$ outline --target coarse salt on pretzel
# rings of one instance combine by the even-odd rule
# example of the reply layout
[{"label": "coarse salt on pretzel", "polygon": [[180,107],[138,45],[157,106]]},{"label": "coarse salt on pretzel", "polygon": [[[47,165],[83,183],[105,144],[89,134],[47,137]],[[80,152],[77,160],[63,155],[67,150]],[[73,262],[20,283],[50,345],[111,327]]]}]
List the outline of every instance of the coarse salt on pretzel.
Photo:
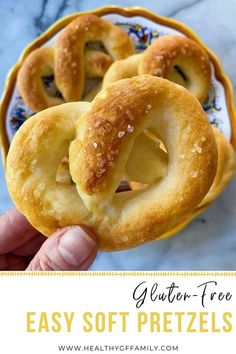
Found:
[{"label": "coarse salt on pretzel", "polygon": [[54,97],[48,94],[44,86],[43,78],[54,74],[54,47],[43,47],[35,50],[27,57],[19,71],[17,78],[17,86],[19,90],[21,96],[27,105],[32,111],[37,112],[49,107],[64,103],[63,97]]},{"label": "coarse salt on pretzel", "polygon": [[134,48],[131,40],[128,36],[122,29],[115,25],[94,15],[84,15],[71,22],[60,35],[56,42],[55,53],[55,61],[56,83],[66,101],[76,101],[80,100],[83,92],[85,75],[84,74],[84,50],[86,43],[96,41],[101,42],[114,60],[125,58],[134,53]]},{"label": "coarse salt on pretzel", "polygon": [[[84,89],[85,77],[90,78],[102,78],[114,60],[124,58],[134,53],[134,48],[131,41],[126,33],[117,26],[94,15],[84,15],[79,17],[64,29],[55,44],[49,47],[43,47],[36,49],[27,56],[19,71],[17,79],[17,86],[22,97],[25,102],[33,111],[38,112],[46,108],[63,103],[67,101],[80,100]],[[45,88],[43,82],[43,78],[54,74],[57,87],[64,97],[52,97]],[[108,54],[101,51],[90,49],[85,47],[86,43],[95,41],[100,41],[107,45]],[[109,38],[105,37],[113,36]]]},{"label": "coarse salt on pretzel", "polygon": [[117,61],[111,65],[104,78],[103,87],[105,87],[110,83],[123,78],[131,77],[137,75],[148,74],[165,78],[182,85],[198,98],[201,103],[203,103],[207,97],[210,83],[211,72],[210,63],[207,55],[203,48],[194,41],[186,37],[171,35],[165,35],[157,39],[141,54],[133,55],[126,59]]},{"label": "coarse salt on pretzel", "polygon": [[[10,147],[7,159],[6,179],[10,193],[17,207],[41,233],[49,235],[56,229],[65,225],[84,224],[94,229],[100,240],[100,248],[104,250],[117,250],[132,247],[154,239],[184,219],[202,200],[211,186],[216,171],[217,153],[214,136],[201,105],[187,90],[169,81],[149,75],[119,81],[100,92],[92,103],[70,103],[51,108],[41,112],[28,120],[17,132]],[[153,182],[145,190],[114,193],[126,172],[126,166],[136,140],[147,128],[163,142],[169,154],[168,174],[158,182]],[[56,175],[60,162],[67,153],[69,147],[70,174],[75,185],[66,185],[56,182]],[[191,150],[196,143],[201,147],[201,153],[195,153]],[[205,136],[204,142],[199,138]]]}]

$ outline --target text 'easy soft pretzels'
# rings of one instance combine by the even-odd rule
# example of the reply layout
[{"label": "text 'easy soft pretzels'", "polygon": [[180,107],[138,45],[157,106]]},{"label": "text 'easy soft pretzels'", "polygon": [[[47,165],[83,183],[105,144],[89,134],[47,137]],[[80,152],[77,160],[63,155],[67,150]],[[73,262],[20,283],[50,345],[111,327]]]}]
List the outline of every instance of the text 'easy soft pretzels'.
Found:
[{"label": "text 'easy soft pretzels'", "polygon": [[[85,83],[85,77],[90,78],[102,78],[113,61],[113,60],[125,58],[131,55],[135,52],[132,42],[127,33],[117,26],[92,14],[80,16],[72,21],[62,32],[54,44],[49,47],[42,47],[35,50],[25,59],[18,73],[17,84],[20,93],[25,102],[33,111],[37,112],[49,107],[68,101],[76,101],[80,100],[84,91]],[[58,89],[63,97],[53,97],[49,95],[43,84],[43,77],[54,75],[56,84]],[[100,51],[86,48],[86,44],[91,42],[98,42],[102,43],[107,51],[107,53]]]},{"label": "text 'easy soft pretzels'", "polygon": [[[209,190],[215,176],[217,160],[217,152],[213,133],[200,103],[185,89],[167,80],[148,75],[144,75],[120,81],[111,85],[99,93],[92,103],[81,102],[64,104],[39,113],[25,122],[15,135],[8,154],[6,175],[9,191],[17,207],[37,229],[49,236],[54,230],[65,225],[84,224],[94,229],[100,239],[100,248],[104,250],[115,250],[129,248],[154,239],[184,219],[201,201]],[[136,143],[146,129],[150,131],[162,141],[168,153],[168,172],[161,180],[151,182],[147,188],[140,191],[133,191],[118,193],[116,191],[126,172],[128,162]],[[60,163],[69,150],[70,171],[73,183],[69,185],[56,183],[56,174]],[[193,150],[194,146],[201,148],[201,154]]]}]

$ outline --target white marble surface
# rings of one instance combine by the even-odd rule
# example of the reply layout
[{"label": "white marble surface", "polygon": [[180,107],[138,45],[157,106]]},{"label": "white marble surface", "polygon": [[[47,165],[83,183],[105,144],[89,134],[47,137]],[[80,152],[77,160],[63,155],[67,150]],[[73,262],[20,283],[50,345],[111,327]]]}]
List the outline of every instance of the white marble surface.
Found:
[{"label": "white marble surface", "polygon": [[[204,213],[196,219],[183,231],[174,237],[167,240],[151,243],[131,250],[114,253],[100,253],[94,263],[91,269],[95,270],[236,270],[236,184],[234,179],[220,198]],[[177,19],[190,26],[213,51],[219,56],[226,72],[229,76],[236,92],[236,68],[235,64],[236,50],[236,25],[235,21],[236,15],[236,0],[149,0],[148,2],[128,0],[112,1],[113,4],[123,6],[144,6],[162,15]],[[0,81],[0,87],[2,91],[7,72],[17,59],[25,46],[57,19],[72,12],[90,9],[107,4],[102,0],[91,1],[83,0],[14,0],[8,1],[0,0],[0,16],[1,20],[0,43],[0,58],[1,62]],[[13,205],[6,190],[3,169],[0,165],[0,213],[6,210]]]}]

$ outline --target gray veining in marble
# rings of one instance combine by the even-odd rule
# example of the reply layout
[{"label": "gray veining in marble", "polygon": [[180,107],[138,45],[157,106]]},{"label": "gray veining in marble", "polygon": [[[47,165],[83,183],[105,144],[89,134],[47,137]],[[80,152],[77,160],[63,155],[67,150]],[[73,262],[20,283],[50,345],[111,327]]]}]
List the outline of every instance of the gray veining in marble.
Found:
[{"label": "gray veining in marble", "polygon": [[[205,212],[197,218],[184,230],[176,236],[167,240],[151,243],[131,250],[114,253],[100,253],[91,268],[93,270],[236,270],[236,184],[234,179],[220,198]],[[236,93],[236,67],[235,63],[236,51],[236,25],[235,21],[236,15],[236,0],[152,0],[147,2],[128,0],[119,0],[111,2],[115,5],[126,6],[143,6],[162,15],[179,20],[191,27],[201,38],[219,57],[226,72],[230,78]],[[2,91],[7,72],[15,62],[26,45],[51,25],[57,19],[76,11],[83,11],[108,4],[102,0],[91,1],[81,0],[14,0],[8,1],[0,0],[0,16],[1,20],[0,45],[1,68],[0,75],[0,87]],[[3,169],[0,165],[0,213],[13,206],[5,186]]]}]

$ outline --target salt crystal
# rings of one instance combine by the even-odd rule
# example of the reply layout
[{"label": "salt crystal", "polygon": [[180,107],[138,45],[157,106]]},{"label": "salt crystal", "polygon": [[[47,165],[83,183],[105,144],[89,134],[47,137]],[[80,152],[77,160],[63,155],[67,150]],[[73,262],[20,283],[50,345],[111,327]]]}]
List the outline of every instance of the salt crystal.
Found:
[{"label": "salt crystal", "polygon": [[201,152],[202,154],[202,148],[196,143],[194,143],[193,147],[192,152],[196,152],[200,154]]},{"label": "salt crystal", "polygon": [[93,144],[94,149],[95,148],[96,149],[98,145],[97,144],[95,141]]},{"label": "salt crystal", "polygon": [[201,141],[205,141],[207,139],[205,137],[201,137]]},{"label": "salt crystal", "polygon": [[100,167],[103,167],[106,162],[106,160],[104,159],[100,161],[96,164]]},{"label": "salt crystal", "polygon": [[127,126],[127,130],[130,134],[131,133],[134,131],[134,127],[130,125]]},{"label": "salt crystal", "polygon": [[119,131],[118,134],[119,139],[120,138],[124,136],[125,134],[125,132],[123,131]]},{"label": "salt crystal", "polygon": [[149,103],[146,108],[145,114],[148,114],[152,107]]},{"label": "salt crystal", "polygon": [[124,241],[128,241],[128,237],[125,235],[123,236],[122,237],[123,242]]}]

